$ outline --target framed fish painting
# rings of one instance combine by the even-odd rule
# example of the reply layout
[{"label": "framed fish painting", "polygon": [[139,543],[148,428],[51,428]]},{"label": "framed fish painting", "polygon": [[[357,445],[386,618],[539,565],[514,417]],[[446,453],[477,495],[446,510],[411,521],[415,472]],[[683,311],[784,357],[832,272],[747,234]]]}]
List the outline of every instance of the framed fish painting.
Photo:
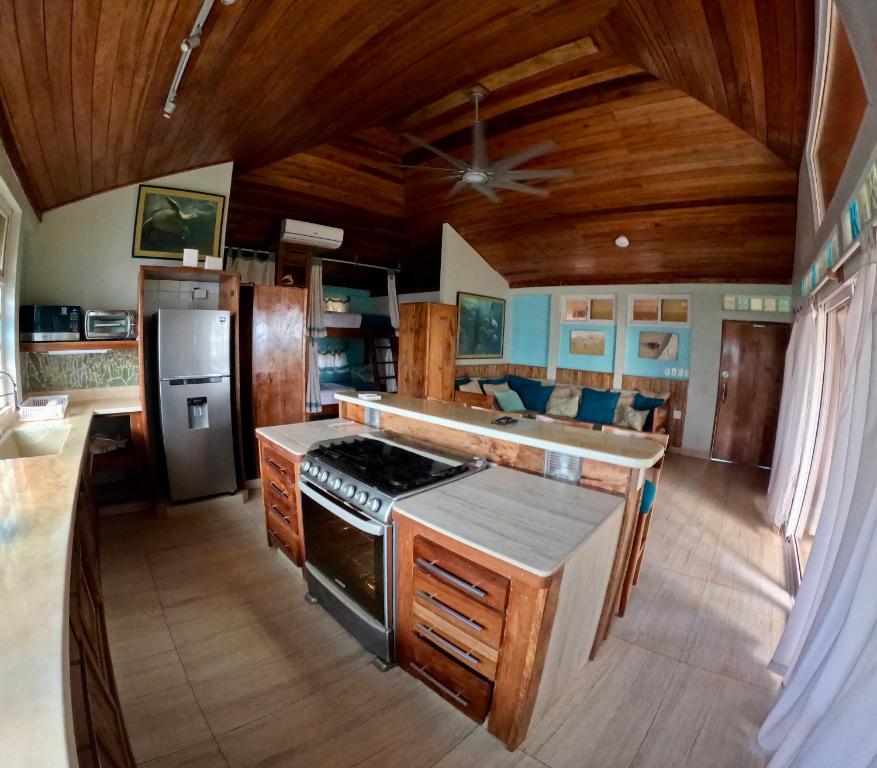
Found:
[{"label": "framed fish painting", "polygon": [[136,211],[133,246],[133,257],[182,260],[184,248],[197,249],[200,257],[220,255],[220,248],[225,197],[221,195],[144,185],[140,185]]},{"label": "framed fish painting", "polygon": [[506,301],[502,299],[463,292],[457,292],[458,318],[457,358],[501,358],[503,354],[505,311]]}]

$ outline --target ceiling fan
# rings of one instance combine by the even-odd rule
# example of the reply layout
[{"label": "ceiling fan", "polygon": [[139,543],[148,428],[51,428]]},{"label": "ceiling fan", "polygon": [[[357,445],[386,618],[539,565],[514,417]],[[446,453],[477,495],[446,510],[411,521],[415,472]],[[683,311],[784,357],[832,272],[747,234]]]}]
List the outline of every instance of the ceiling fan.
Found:
[{"label": "ceiling fan", "polygon": [[412,170],[441,172],[444,176],[427,180],[424,184],[454,183],[447,196],[451,198],[468,187],[473,189],[494,203],[501,202],[497,190],[508,190],[541,197],[548,197],[550,193],[547,189],[533,186],[523,182],[571,178],[572,172],[566,169],[517,169],[520,165],[556,150],[556,144],[549,140],[539,142],[498,161],[491,161],[488,156],[484,123],[479,120],[479,106],[486,94],[484,87],[476,86],[469,93],[474,106],[474,121],[472,127],[472,160],[467,163],[443,151],[415,135],[404,133],[404,138],[448,163],[449,167],[438,168],[434,166],[403,166]]}]

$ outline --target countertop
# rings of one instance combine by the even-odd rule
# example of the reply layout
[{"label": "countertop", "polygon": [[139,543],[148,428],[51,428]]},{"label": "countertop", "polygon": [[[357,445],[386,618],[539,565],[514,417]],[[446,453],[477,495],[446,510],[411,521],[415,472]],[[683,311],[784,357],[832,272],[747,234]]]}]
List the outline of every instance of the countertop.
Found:
[{"label": "countertop", "polygon": [[622,497],[497,466],[398,501],[393,513],[404,515],[454,539],[540,576],[548,576],[557,571],[585,539],[625,504]]},{"label": "countertop", "polygon": [[292,424],[257,428],[256,433],[294,454],[300,456],[305,454],[314,443],[335,438],[349,437],[361,434],[378,431],[362,424],[344,419],[335,418]]},{"label": "countertop", "polygon": [[653,440],[638,439],[560,423],[521,418],[513,425],[498,425],[490,423],[497,418],[497,413],[439,400],[423,399],[381,392],[381,400],[363,400],[353,393],[336,393],[337,400],[442,426],[543,449],[631,468],[648,468],[655,464],[664,453],[663,447]]},{"label": "countertop", "polygon": [[21,423],[22,427],[69,426],[69,432],[60,452],[56,455],[0,461],[0,604],[3,613],[0,625],[0,763],[7,768],[77,766],[71,719],[68,665],[68,586],[73,522],[76,505],[78,482],[93,414],[133,413],[141,409],[137,399],[110,396],[97,400],[71,400],[65,420]]}]

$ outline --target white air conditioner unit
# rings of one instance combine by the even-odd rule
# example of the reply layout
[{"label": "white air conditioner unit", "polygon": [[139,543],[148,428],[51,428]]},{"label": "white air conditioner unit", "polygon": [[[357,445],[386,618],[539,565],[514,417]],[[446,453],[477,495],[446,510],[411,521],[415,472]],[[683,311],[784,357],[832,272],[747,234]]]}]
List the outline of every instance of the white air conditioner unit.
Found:
[{"label": "white air conditioner unit", "polygon": [[326,250],[335,250],[341,246],[344,233],[343,229],[326,226],[290,219],[283,219],[281,227],[281,242],[293,243]]}]

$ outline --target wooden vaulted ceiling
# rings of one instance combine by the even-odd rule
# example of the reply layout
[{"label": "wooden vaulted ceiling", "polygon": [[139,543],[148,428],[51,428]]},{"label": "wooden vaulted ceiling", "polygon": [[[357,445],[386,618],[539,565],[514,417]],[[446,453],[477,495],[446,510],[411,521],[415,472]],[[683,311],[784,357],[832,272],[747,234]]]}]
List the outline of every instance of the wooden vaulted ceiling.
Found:
[{"label": "wooden vaulted ceiling", "polygon": [[[787,281],[791,278],[797,178],[809,103],[814,25],[812,0],[418,0],[357,3],[352,0],[239,0],[232,6],[215,5],[201,46],[193,56],[171,121],[160,114],[180,48],[201,0],[155,0],[143,3],[0,1],[0,131],[36,209],[44,210],[108,188],[218,161],[236,161],[229,217],[230,242],[260,245],[276,237],[277,220],[286,215],[345,227],[345,256],[404,266],[403,281],[410,290],[436,287],[438,225],[448,221],[514,285],[689,280]],[[533,166],[570,168],[573,178],[551,184],[552,196],[545,200],[506,193],[498,206],[469,193],[446,201],[444,188],[419,185],[420,172],[401,173],[392,162],[432,163],[397,137],[409,130],[468,160],[470,112],[465,90],[478,81],[489,91],[483,110],[492,156],[499,157],[549,137],[559,148]],[[632,245],[622,252],[611,243],[622,232]]]}]

